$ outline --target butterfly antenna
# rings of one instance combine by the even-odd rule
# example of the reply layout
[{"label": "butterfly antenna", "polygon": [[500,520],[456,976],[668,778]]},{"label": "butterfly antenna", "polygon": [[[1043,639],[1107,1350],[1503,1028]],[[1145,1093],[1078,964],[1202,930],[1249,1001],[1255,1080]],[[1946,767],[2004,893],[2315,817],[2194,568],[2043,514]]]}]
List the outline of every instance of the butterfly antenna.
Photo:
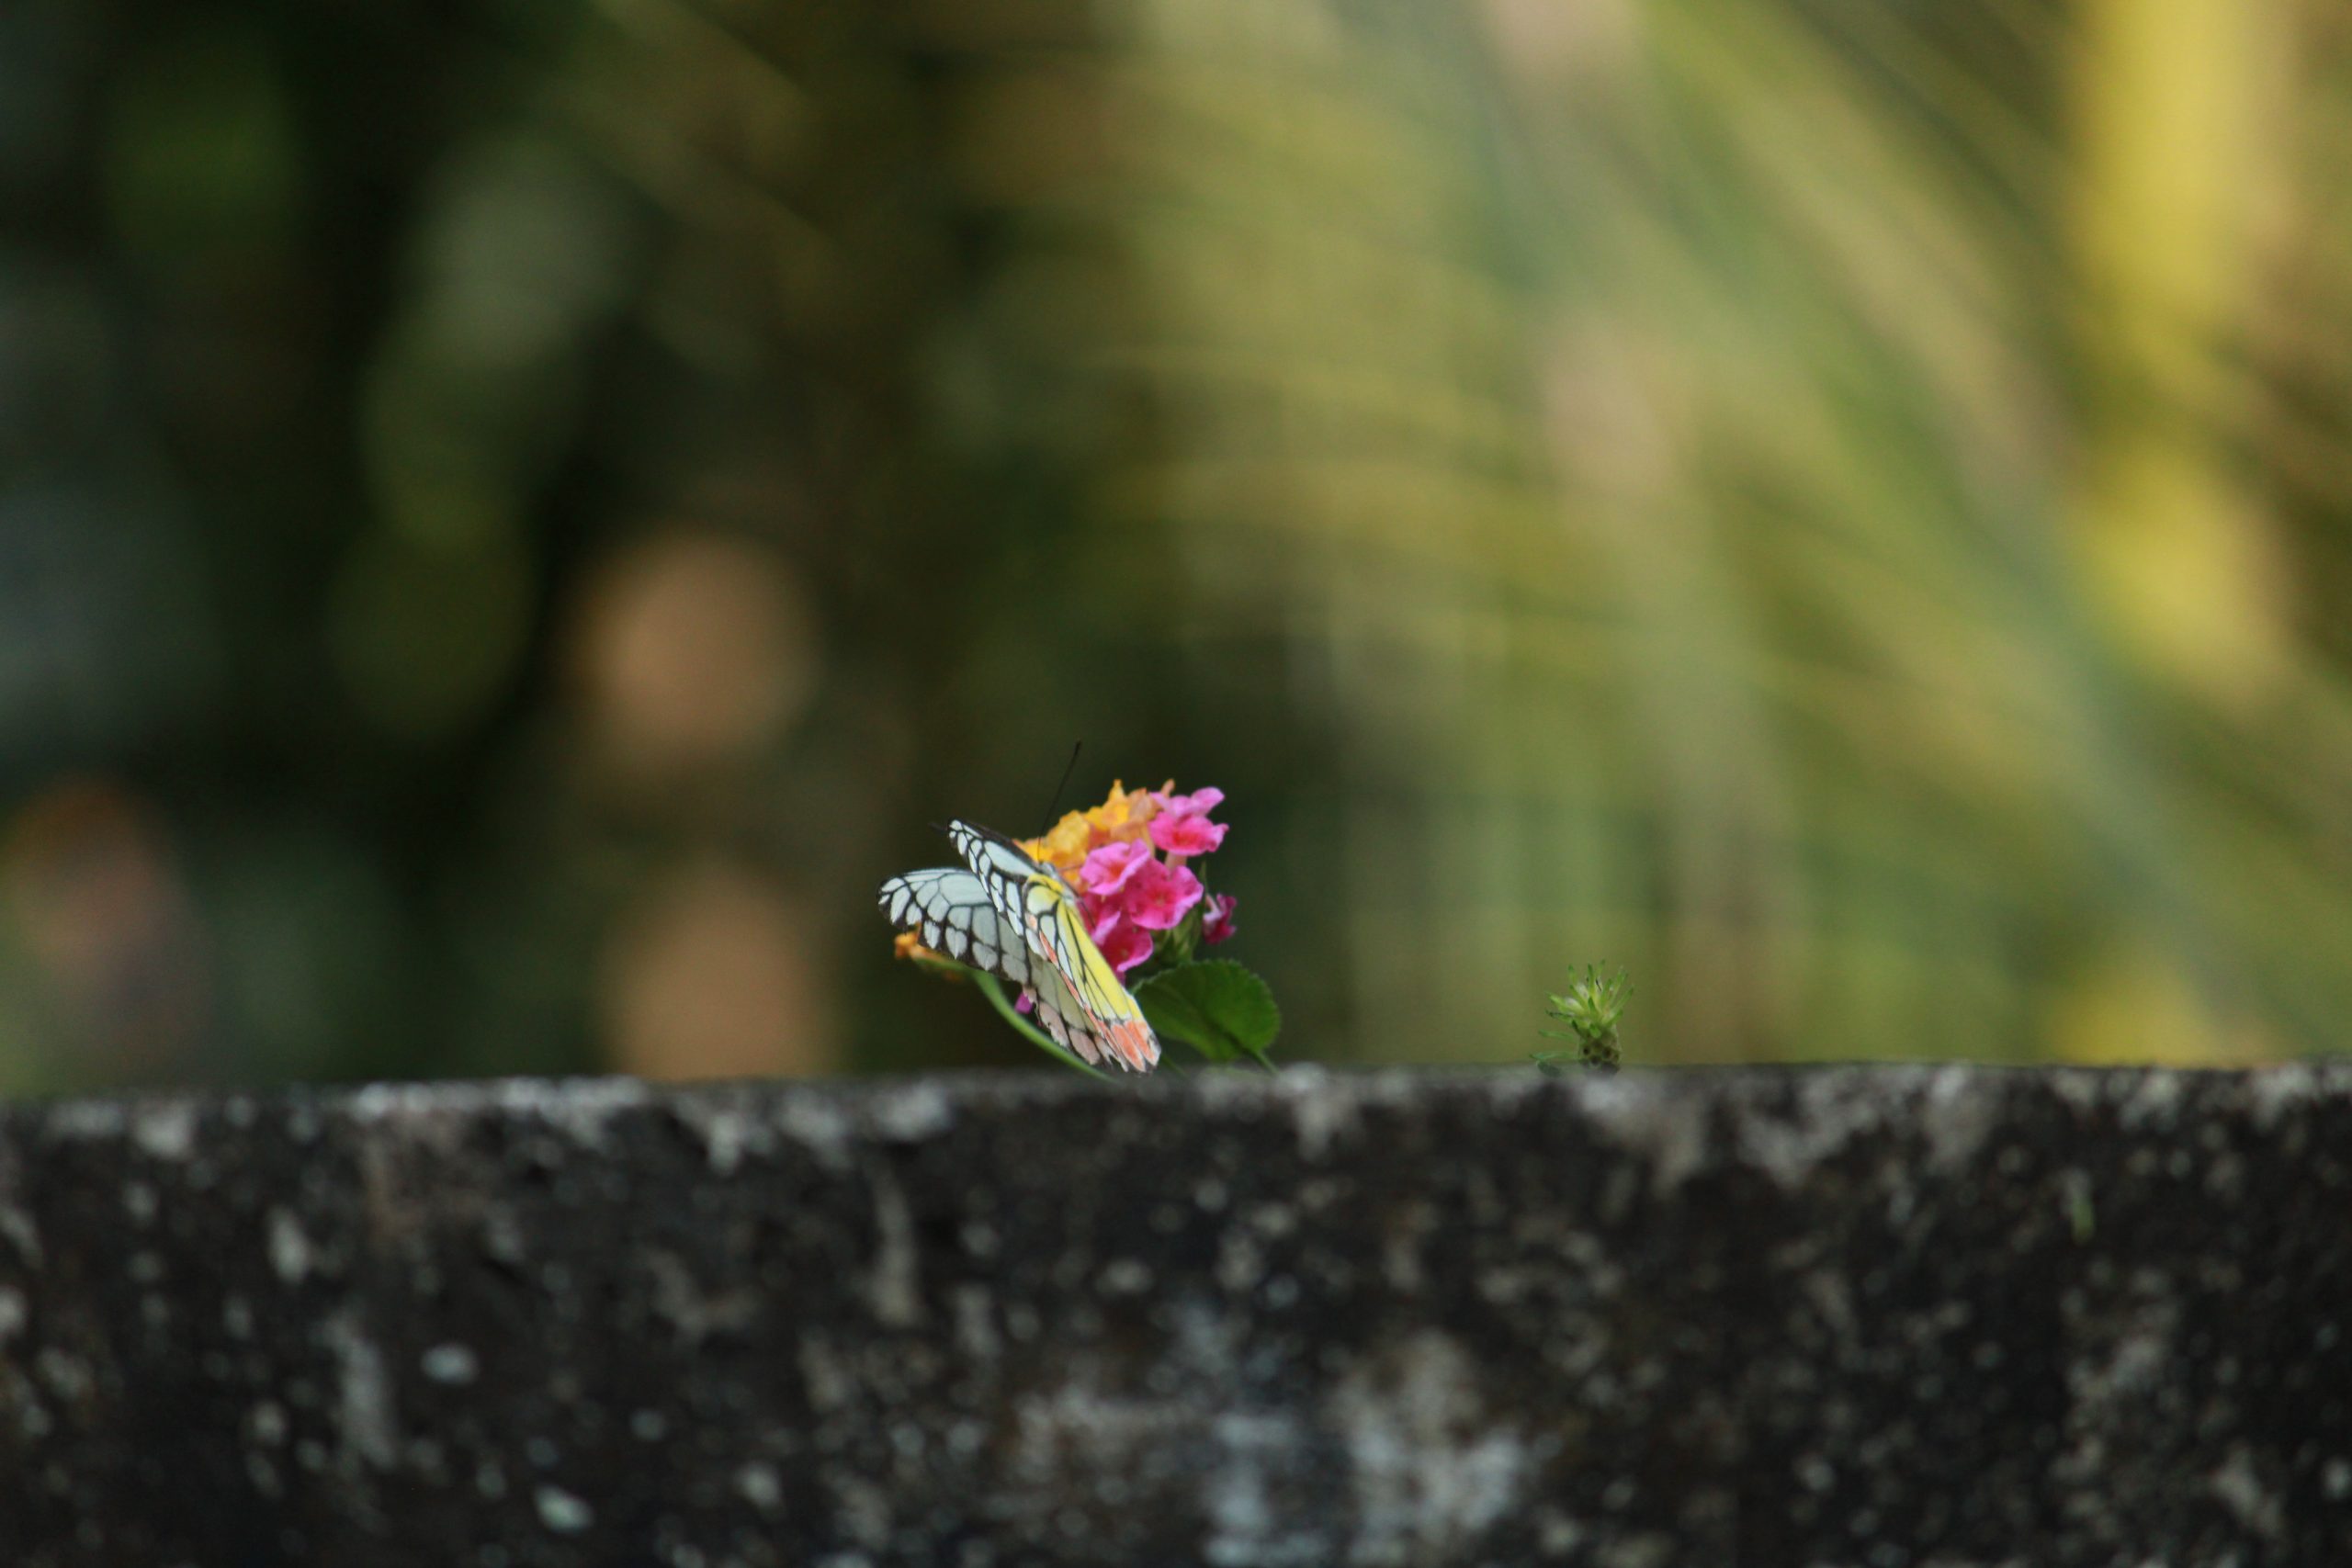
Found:
[{"label": "butterfly antenna", "polygon": [[1073,773],[1082,748],[1082,739],[1074,743],[1071,754],[1063,774],[1055,790],[1043,820],[1049,829],[1053,823],[1061,797]]}]

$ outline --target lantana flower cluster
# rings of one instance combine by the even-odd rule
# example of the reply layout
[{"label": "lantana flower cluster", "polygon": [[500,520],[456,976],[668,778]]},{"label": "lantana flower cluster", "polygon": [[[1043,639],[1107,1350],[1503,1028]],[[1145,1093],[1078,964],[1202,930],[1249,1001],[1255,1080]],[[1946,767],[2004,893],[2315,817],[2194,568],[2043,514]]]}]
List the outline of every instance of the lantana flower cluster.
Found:
[{"label": "lantana flower cluster", "polygon": [[1159,934],[1178,931],[1197,908],[1200,941],[1214,945],[1233,935],[1236,900],[1229,895],[1208,893],[1193,864],[1220,848],[1228,828],[1209,818],[1226,796],[1215,787],[1178,795],[1171,781],[1159,790],[1127,790],[1116,781],[1101,807],[1068,813],[1046,834],[1021,846],[1035,859],[1056,868],[1076,891],[1092,939],[1121,976],[1152,958]]}]

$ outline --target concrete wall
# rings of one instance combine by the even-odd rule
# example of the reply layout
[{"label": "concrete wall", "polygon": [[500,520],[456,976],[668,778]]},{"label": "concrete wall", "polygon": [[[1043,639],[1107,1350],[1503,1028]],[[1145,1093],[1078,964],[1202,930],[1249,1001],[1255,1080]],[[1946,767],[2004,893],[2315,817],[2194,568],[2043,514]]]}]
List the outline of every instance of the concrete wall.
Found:
[{"label": "concrete wall", "polygon": [[1117,1089],[1030,1077],[661,1091],[622,1082],[458,1085],[308,1096],[60,1103],[0,1112],[0,1563],[158,1565],[1015,1563],[1796,1565],[2352,1563],[2352,1070],[2291,1067],[2260,1075],[1902,1069],[1466,1076],[1284,1074]]}]

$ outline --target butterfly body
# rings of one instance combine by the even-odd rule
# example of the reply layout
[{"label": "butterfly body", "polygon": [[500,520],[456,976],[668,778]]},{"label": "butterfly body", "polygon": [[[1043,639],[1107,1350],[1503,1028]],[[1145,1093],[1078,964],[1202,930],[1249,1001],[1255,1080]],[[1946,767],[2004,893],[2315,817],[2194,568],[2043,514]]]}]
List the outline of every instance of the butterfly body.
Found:
[{"label": "butterfly body", "polygon": [[1089,933],[1076,893],[1057,872],[993,831],[956,821],[946,831],[967,867],[930,868],[890,878],[880,889],[880,905],[893,924],[914,931],[924,946],[1012,982],[1028,993],[1049,1036],[1091,1064],[1111,1059],[1134,1071],[1148,1071],[1159,1061],[1159,1045],[1139,1007]]}]

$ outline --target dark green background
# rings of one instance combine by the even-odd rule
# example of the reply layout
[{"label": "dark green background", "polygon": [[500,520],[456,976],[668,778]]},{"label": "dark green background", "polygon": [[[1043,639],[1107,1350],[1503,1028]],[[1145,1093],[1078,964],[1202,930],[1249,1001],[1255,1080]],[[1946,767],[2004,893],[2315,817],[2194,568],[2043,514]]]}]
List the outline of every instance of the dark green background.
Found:
[{"label": "dark green background", "polygon": [[944,851],[925,825],[956,815],[1034,833],[1073,740],[1083,801],[1122,778],[1225,787],[1234,832],[1210,871],[1242,900],[1237,955],[1274,982],[1293,1056],[1504,1061],[1541,1046],[1542,998],[1589,960],[1630,967],[1634,1058],[1924,1055],[2256,1060],[2333,1048],[2352,997],[2352,705],[2346,690],[2352,225],[2346,28],[2324,5],[1676,0],[1193,4],[201,6],[28,0],[0,12],[0,1088],[607,1068],[695,1074],[1022,1060],[978,999],[890,964],[873,885]]}]

